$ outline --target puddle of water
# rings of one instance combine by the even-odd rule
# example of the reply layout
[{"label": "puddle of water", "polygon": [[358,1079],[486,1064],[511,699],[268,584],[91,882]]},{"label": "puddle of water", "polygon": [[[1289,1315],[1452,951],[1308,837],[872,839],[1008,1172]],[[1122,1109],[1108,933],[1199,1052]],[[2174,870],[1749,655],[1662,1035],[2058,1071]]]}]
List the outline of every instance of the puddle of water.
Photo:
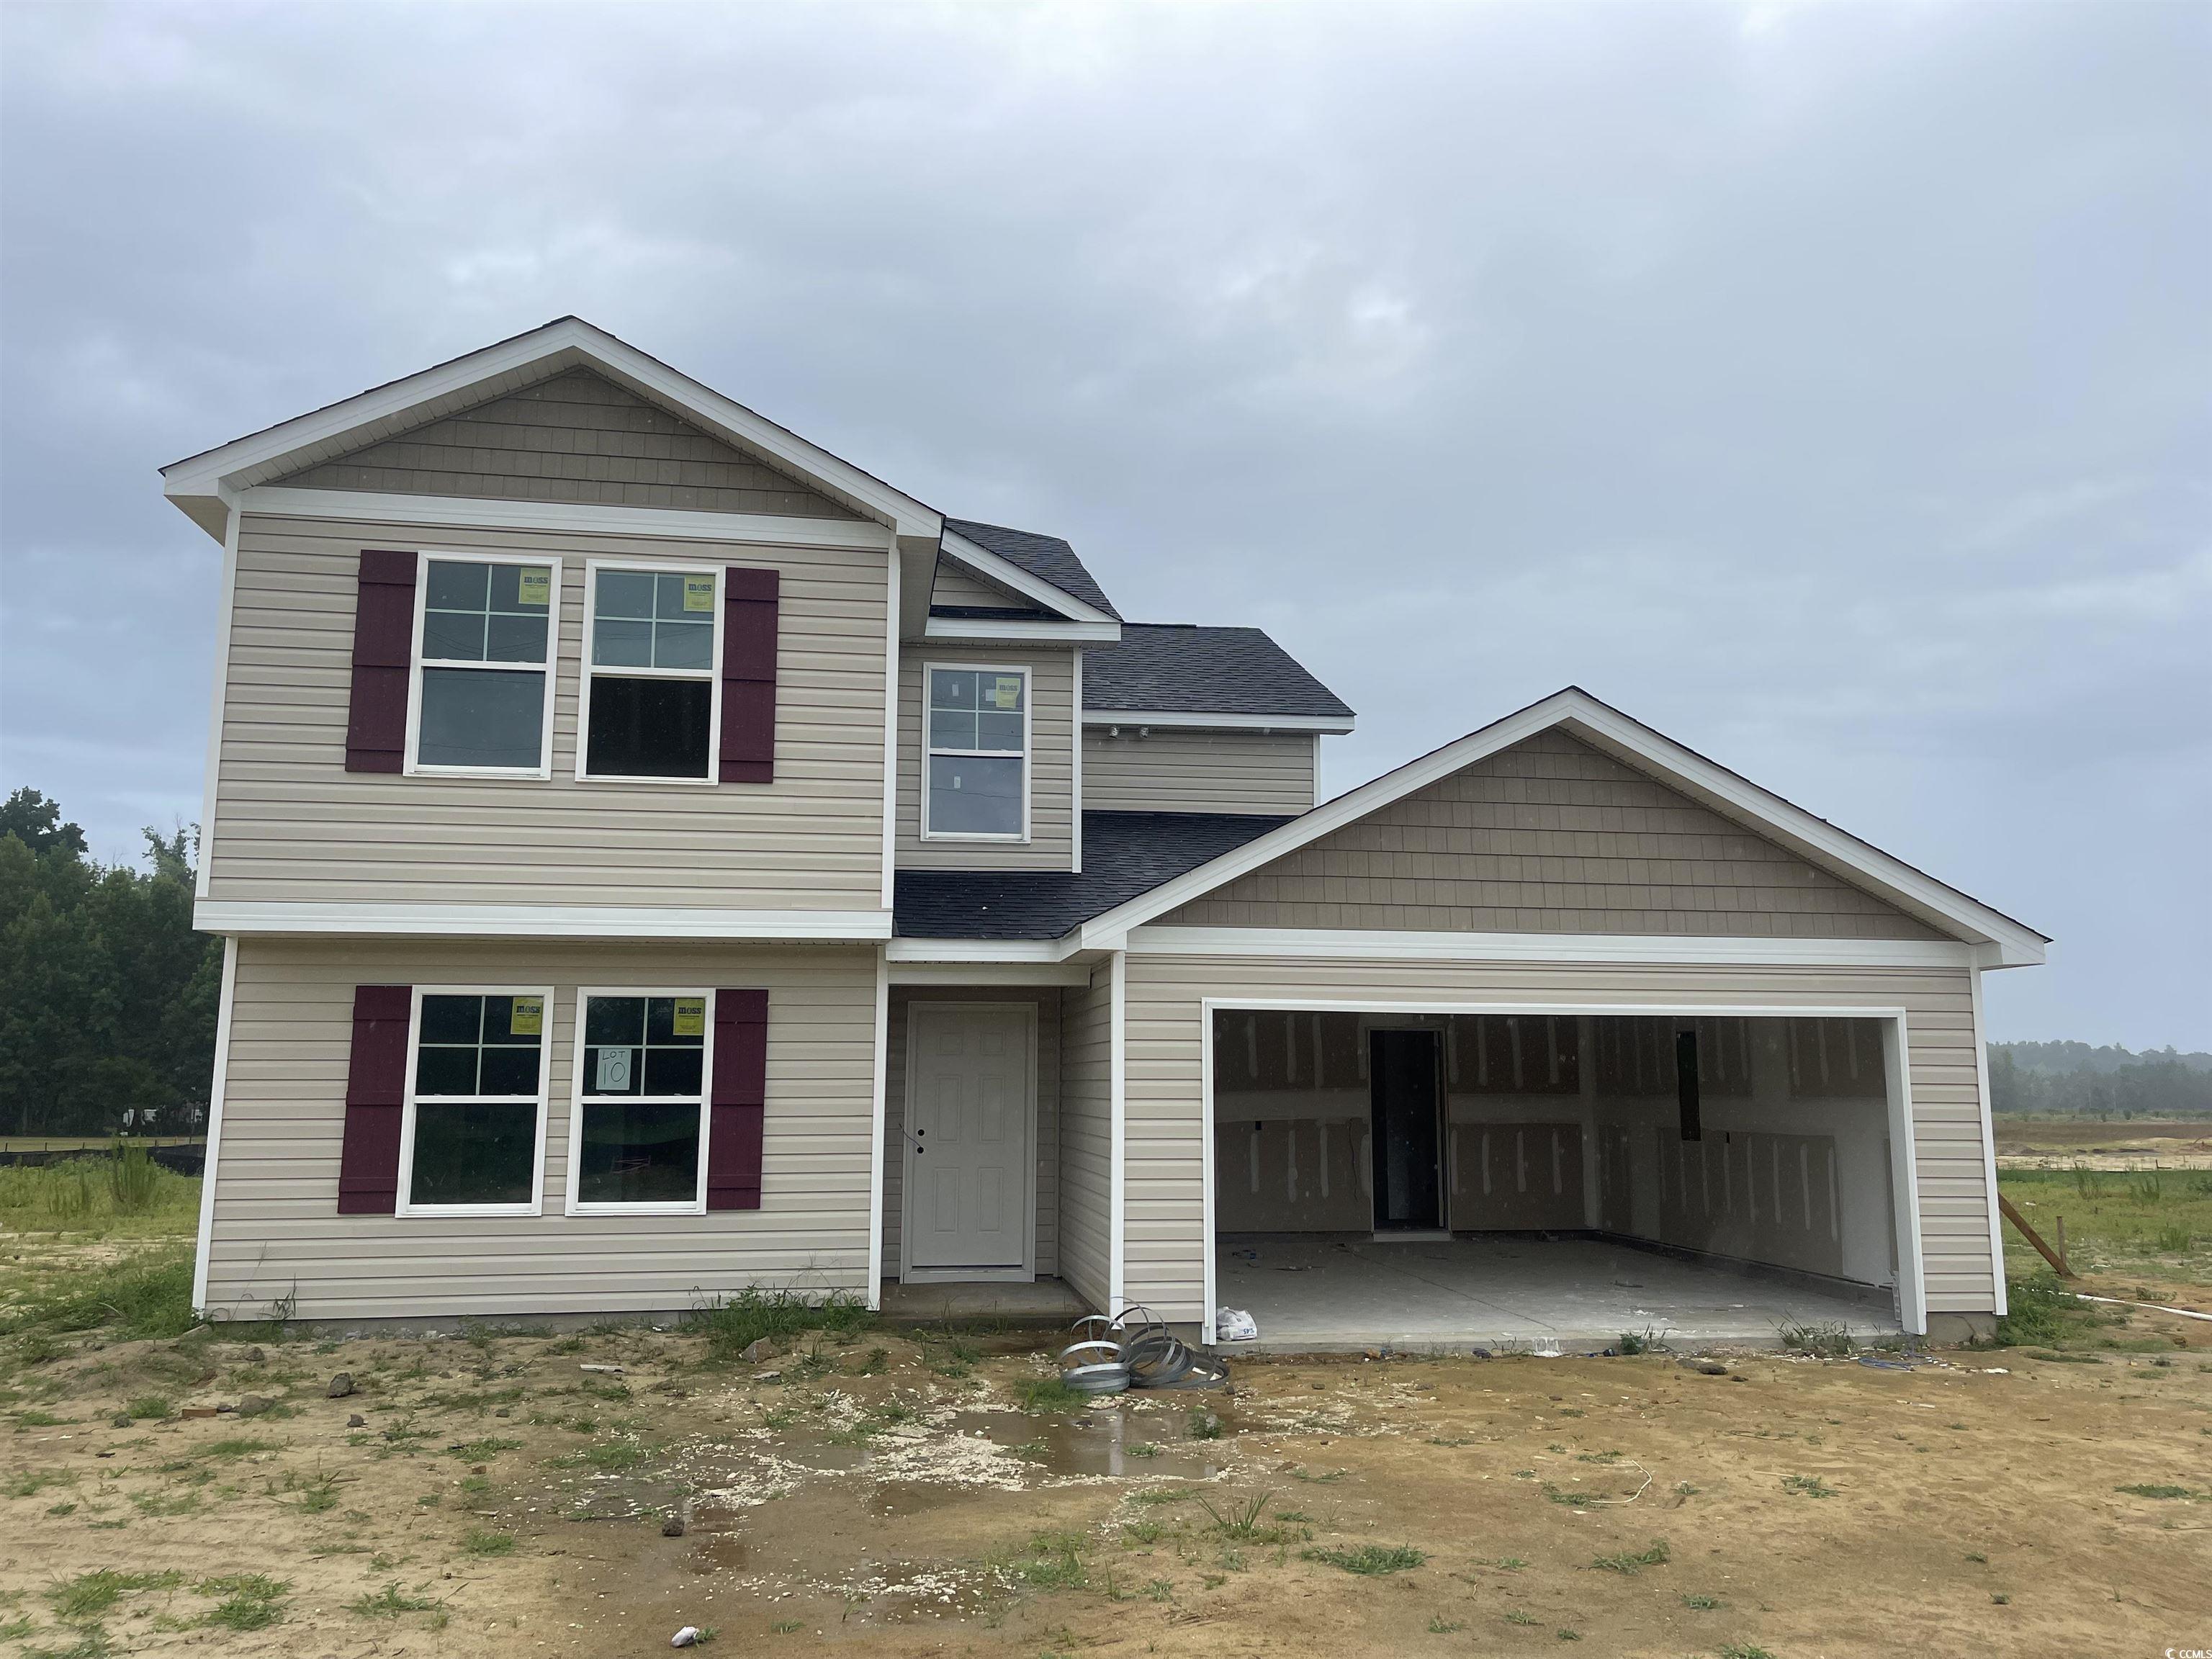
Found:
[{"label": "puddle of water", "polygon": [[1122,1478],[1212,1479],[1218,1468],[1205,1443],[1169,1435],[1164,1427],[1127,1418],[1121,1410],[1083,1412],[1065,1417],[1037,1417],[1011,1411],[973,1411],[957,1413],[951,1426],[954,1433],[981,1436],[1006,1449],[1018,1451],[1024,1462],[1049,1475],[1101,1475]]}]

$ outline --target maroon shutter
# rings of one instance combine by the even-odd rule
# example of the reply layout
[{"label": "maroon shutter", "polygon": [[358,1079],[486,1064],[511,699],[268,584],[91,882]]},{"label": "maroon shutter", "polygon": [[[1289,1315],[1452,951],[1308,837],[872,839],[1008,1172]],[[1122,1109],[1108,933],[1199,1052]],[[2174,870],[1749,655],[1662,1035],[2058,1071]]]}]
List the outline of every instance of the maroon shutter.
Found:
[{"label": "maroon shutter", "polygon": [[707,1200],[708,1211],[761,1208],[769,997],[767,990],[725,988],[716,991]]},{"label": "maroon shutter", "polygon": [[355,772],[399,773],[404,768],[415,607],[417,556],[412,551],[364,550],[360,557],[345,769]]},{"label": "maroon shutter", "polygon": [[729,567],[725,570],[721,723],[720,737],[720,778],[721,781],[765,783],[773,781],[780,578],[777,569]]},{"label": "maroon shutter", "polygon": [[340,1214],[393,1214],[396,1210],[402,1119],[412,994],[407,986],[361,985],[356,990],[337,1206]]}]

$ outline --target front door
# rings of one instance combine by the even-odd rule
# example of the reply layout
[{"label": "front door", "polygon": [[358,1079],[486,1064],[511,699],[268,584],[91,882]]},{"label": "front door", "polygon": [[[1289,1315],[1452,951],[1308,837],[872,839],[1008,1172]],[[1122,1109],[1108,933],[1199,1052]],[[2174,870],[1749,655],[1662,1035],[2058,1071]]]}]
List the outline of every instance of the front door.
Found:
[{"label": "front door", "polygon": [[1033,1009],[1021,1005],[946,1005],[915,1003],[908,1010],[908,1041],[912,1052],[907,1110],[903,1229],[908,1269],[933,1275],[1019,1276],[1033,1266]]},{"label": "front door", "polygon": [[1370,1067],[1373,1143],[1372,1175],[1374,1222],[1376,1231],[1438,1231],[1444,1225],[1441,1172],[1439,1034],[1432,1030],[1389,1030],[1370,1032]]}]

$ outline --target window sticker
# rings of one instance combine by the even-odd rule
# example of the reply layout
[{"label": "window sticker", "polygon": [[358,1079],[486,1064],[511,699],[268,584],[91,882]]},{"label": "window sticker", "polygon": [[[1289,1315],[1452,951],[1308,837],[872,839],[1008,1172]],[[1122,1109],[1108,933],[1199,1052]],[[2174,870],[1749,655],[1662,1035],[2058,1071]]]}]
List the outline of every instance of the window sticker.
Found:
[{"label": "window sticker", "polygon": [[550,605],[550,567],[526,567],[519,572],[519,603],[524,605]]},{"label": "window sticker", "polygon": [[596,1071],[596,1088],[602,1092],[627,1092],[630,1088],[637,1050],[629,1047],[603,1047],[598,1050]]},{"label": "window sticker", "polygon": [[715,590],[715,578],[711,575],[686,575],[684,579],[683,609],[688,612],[711,612],[714,607]]},{"label": "window sticker", "polygon": [[543,1030],[544,998],[536,996],[524,997],[520,996],[511,999],[510,1036],[541,1036]]},{"label": "window sticker", "polygon": [[705,1028],[705,1000],[702,998],[678,998],[674,1000],[672,1017],[672,1033],[677,1036],[703,1036]]},{"label": "window sticker", "polygon": [[1022,683],[1019,676],[1000,676],[995,678],[992,694],[994,707],[1002,710],[1012,710],[1018,708]]}]

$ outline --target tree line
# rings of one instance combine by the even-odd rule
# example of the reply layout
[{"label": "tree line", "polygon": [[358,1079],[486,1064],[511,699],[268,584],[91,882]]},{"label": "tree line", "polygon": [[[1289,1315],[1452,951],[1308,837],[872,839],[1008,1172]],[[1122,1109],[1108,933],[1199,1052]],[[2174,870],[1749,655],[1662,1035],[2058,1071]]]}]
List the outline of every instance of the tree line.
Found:
[{"label": "tree line", "polygon": [[2098,1118],[2158,1118],[2212,1113],[2212,1054],[2163,1049],[2134,1054],[2124,1048],[2069,1042],[1989,1043],[1988,1048],[1991,1103],[1994,1112]]},{"label": "tree line", "polygon": [[79,1135],[111,1133],[130,1124],[162,1133],[202,1127],[210,1094],[223,945],[191,927],[197,830],[146,831],[145,867],[101,864],[89,856],[83,831],[40,792],[24,787],[0,804],[0,1134]]}]

